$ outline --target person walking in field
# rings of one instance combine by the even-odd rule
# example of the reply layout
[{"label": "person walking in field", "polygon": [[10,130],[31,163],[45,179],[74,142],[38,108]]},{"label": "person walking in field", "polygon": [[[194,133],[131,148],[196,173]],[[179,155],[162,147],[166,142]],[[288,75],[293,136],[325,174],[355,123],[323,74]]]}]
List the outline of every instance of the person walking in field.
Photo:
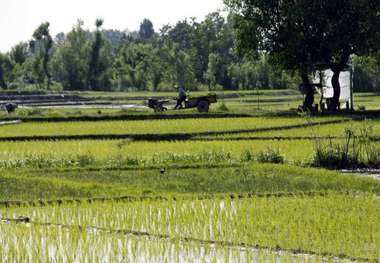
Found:
[{"label": "person walking in field", "polygon": [[174,109],[182,109],[183,107],[182,103],[186,101],[187,97],[185,88],[183,86],[179,86],[177,87],[178,95],[177,104]]}]

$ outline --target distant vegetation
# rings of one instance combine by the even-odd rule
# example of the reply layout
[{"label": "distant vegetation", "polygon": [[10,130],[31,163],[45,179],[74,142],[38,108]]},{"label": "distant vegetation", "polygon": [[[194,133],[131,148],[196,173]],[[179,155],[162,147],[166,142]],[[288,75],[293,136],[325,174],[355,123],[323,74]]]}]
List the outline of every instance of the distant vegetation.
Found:
[{"label": "distant vegetation", "polygon": [[[191,19],[182,20],[173,25],[167,25],[156,31],[153,24],[148,18],[143,20],[138,31],[123,31],[111,29],[102,29],[103,19],[95,20],[96,30],[92,32],[88,30],[82,21],[78,20],[70,32],[57,34],[54,38],[50,35],[48,22],[42,23],[36,30],[29,41],[18,43],[6,54],[0,54],[0,89],[57,89],[62,90],[147,91],[171,90],[174,85],[183,85],[190,90],[259,89],[297,88],[302,79],[300,74],[289,65],[285,66],[267,52],[261,46],[258,56],[252,56],[247,52],[238,52],[242,41],[235,37],[244,33],[247,40],[251,37],[242,31],[242,22],[236,14],[231,13],[226,17],[217,12],[209,14],[202,22]],[[377,91],[380,87],[379,73],[380,69],[378,57],[374,52],[370,55],[354,58],[355,74],[354,80],[356,90],[365,91]],[[282,54],[282,59],[287,63],[291,63],[291,54]]]},{"label": "distant vegetation", "polygon": [[49,32],[49,22],[44,23],[34,32],[32,40],[16,44],[8,54],[0,54],[0,88],[5,89],[19,89],[32,88],[45,89],[123,91],[128,90],[146,91],[172,90],[174,85],[182,85],[191,90],[206,90],[272,88],[293,88],[298,82],[296,77],[281,70],[272,67],[266,55],[262,54],[259,58],[252,59],[247,56],[238,56],[234,47],[235,32],[233,27],[234,21],[233,16],[225,17],[218,12],[209,14],[201,23],[192,19],[180,21],[176,24],[162,27],[159,31],[155,31],[153,23],[148,19],[143,20],[139,30],[133,32],[102,29],[103,20],[99,19],[95,22],[96,29],[93,33],[86,29],[83,22],[79,19],[68,34],[60,33],[53,39]]}]

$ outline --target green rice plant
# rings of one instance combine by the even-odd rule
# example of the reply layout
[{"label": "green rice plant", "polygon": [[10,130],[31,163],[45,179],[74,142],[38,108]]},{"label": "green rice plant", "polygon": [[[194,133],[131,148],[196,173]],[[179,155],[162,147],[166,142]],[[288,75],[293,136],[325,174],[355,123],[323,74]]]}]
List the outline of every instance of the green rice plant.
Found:
[{"label": "green rice plant", "polygon": [[242,160],[243,162],[247,162],[255,160],[254,159],[254,154],[249,150],[245,150],[242,155],[241,161]]},{"label": "green rice plant", "polygon": [[34,222],[50,223],[54,225],[70,226],[82,229],[88,229],[95,233],[106,232],[110,234],[127,233],[138,236],[149,236],[154,239],[159,238],[181,241],[188,240],[198,241],[202,244],[213,244],[252,247],[259,247],[289,251],[297,251],[308,254],[327,255],[344,258],[363,259],[375,261],[380,259],[380,216],[378,212],[380,207],[377,197],[370,195],[363,195],[355,196],[343,194],[328,193],[324,196],[311,196],[295,195],[291,197],[270,197],[256,198],[244,197],[238,199],[227,196],[221,198],[198,200],[187,200],[178,198],[165,201],[149,200],[122,203],[118,202],[110,202],[87,204],[68,205],[39,208],[16,208],[1,210],[2,218],[16,218],[27,215]]},{"label": "green rice plant", "polygon": [[[117,140],[84,140],[82,141],[58,141],[36,142],[0,142],[0,168],[41,167],[46,168],[50,167],[67,168],[83,167],[87,162],[78,162],[78,156],[84,156],[91,159],[88,166],[121,168],[127,165],[132,165],[147,166],[159,164],[192,163],[241,163],[244,158],[244,154],[248,151],[253,155],[268,148],[279,149],[289,163],[299,163],[309,161],[313,154],[313,143],[307,140],[289,141],[282,141],[272,140],[268,141],[246,140],[190,141],[172,141],[156,142],[130,141],[122,147],[117,146],[125,141]],[[51,151],[51,149],[59,149],[59,151]]]},{"label": "green rice plant", "polygon": [[256,194],[302,192],[321,192],[330,191],[363,193],[367,192],[380,194],[380,181],[366,178],[341,174],[337,172],[318,169],[303,168],[285,165],[261,164],[250,164],[235,166],[226,165],[216,166],[208,164],[187,164],[175,166],[169,166],[160,164],[146,169],[134,167],[125,170],[115,169],[106,170],[102,168],[80,169],[76,170],[68,169],[59,170],[49,169],[39,169],[35,170],[25,169],[10,170],[2,171],[0,178],[0,201],[5,201],[1,205],[6,205],[8,201],[57,200],[61,199],[132,196],[139,196],[149,194],[163,196],[170,194],[181,195],[228,193],[249,193]]},{"label": "green rice plant", "polygon": [[[301,255],[295,256],[288,252],[279,252],[249,248],[215,246],[211,244],[202,244],[195,242],[182,242],[178,240],[170,240],[146,237],[139,237],[131,235],[110,234],[103,232],[73,228],[68,228],[51,226],[47,227],[31,225],[0,223],[2,225],[0,231],[0,258],[3,263],[24,262],[180,262],[229,262],[234,261],[243,263],[264,261],[270,263],[280,260],[290,262],[293,258],[297,258],[299,262],[308,262],[308,256]],[[318,259],[318,255],[312,257]]]},{"label": "green rice plant", "polygon": [[89,154],[84,154],[86,155],[78,155],[76,156],[77,164],[80,167],[84,167],[89,166],[95,164],[95,157]]},{"label": "green rice plant", "polygon": [[[32,122],[9,126],[0,126],[0,137],[37,136],[53,136],[88,135],[127,134],[134,135],[138,134],[143,135],[172,134],[173,136],[176,134],[202,133],[217,132],[223,133],[224,132],[251,130],[263,128],[280,127],[292,125],[301,125],[305,123],[304,118],[286,117],[254,117],[250,118],[226,118],[204,119],[188,119],[166,120],[126,121],[68,122],[51,123],[47,122],[37,123]],[[338,118],[317,118],[312,121],[321,122],[340,119]]]}]

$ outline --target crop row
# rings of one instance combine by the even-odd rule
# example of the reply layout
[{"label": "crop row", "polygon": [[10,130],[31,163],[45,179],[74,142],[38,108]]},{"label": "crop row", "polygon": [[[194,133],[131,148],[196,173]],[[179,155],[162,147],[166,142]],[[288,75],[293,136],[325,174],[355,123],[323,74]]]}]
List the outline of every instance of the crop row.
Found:
[{"label": "crop row", "polygon": [[[306,123],[305,118],[270,118],[256,117],[254,118],[233,118],[211,119],[194,119],[162,120],[140,121],[110,121],[88,122],[36,123],[23,123],[18,125],[8,126],[0,126],[0,137],[35,136],[61,135],[114,134],[168,134],[220,132],[252,130],[263,128],[279,127],[293,125],[301,125]],[[338,119],[336,118],[314,118],[313,122],[324,122]]]},{"label": "crop row", "polygon": [[179,241],[130,236],[92,232],[84,232],[79,229],[66,229],[59,227],[44,227],[6,224],[2,223],[0,233],[0,261],[5,263],[18,262],[138,262],[241,262],[277,262],[281,259],[289,262],[296,258],[301,262],[309,262],[310,257],[320,263],[319,256],[294,255],[285,252],[277,253],[268,250],[244,249],[237,247],[223,247],[206,245],[190,242],[183,243]]},{"label": "crop row", "polygon": [[[268,155],[270,163],[270,157],[281,156],[285,162],[293,164],[306,164],[311,161],[317,144],[316,140],[242,140],[182,141],[169,141],[153,142],[122,140],[83,140],[81,141],[60,141],[0,142],[0,168],[18,168],[22,167],[41,168],[64,168],[87,167],[120,168],[132,166],[148,167],[154,165],[160,165],[206,163],[210,164],[231,163],[237,163],[257,160],[258,155]],[[371,147],[378,147],[380,142],[371,142]],[[334,140],[334,142],[343,142],[343,140]]]},{"label": "crop row", "polygon": [[[218,164],[235,164],[252,161],[267,162],[284,162],[292,164],[307,164],[311,162],[318,142],[314,140],[238,140],[186,141],[173,141],[151,142],[123,140],[83,140],[81,141],[5,142],[0,142],[0,168],[20,168],[24,167],[35,168],[65,168],[88,167],[121,168],[133,166],[146,167],[157,165],[185,164],[189,165],[197,163]],[[379,142],[371,142],[371,147],[379,148]],[[343,142],[343,140],[334,140],[334,142]]]},{"label": "crop row", "polygon": [[88,227],[145,232],[155,236],[168,236],[174,239],[188,238],[254,246],[258,245],[273,248],[280,247],[286,250],[295,249],[302,251],[311,251],[318,254],[324,254],[374,260],[380,260],[380,217],[379,213],[380,205],[378,198],[371,196],[352,197],[348,195],[331,194],[324,197],[275,198],[233,199],[216,200],[170,201],[166,202],[146,201],[122,204],[120,203],[84,204],[69,206],[38,208],[9,209],[2,211],[3,217],[16,218],[27,214],[34,221]]},{"label": "crop row", "polygon": [[356,120],[358,121],[352,121],[345,123],[315,125],[307,127],[303,127],[291,129],[287,129],[267,131],[261,131],[253,133],[248,132],[236,134],[221,134],[212,136],[208,135],[199,136],[196,138],[208,138],[231,139],[239,138],[262,137],[276,137],[280,138],[283,137],[287,138],[298,137],[335,137],[344,136],[345,130],[349,128],[354,131],[359,137],[364,130],[369,130],[373,136],[378,136],[380,133],[380,121],[376,120],[368,120],[362,121]]},{"label": "crop row", "polygon": [[306,140],[292,141],[252,141],[248,140],[236,141],[221,140],[219,141],[192,141],[152,142],[121,140],[105,140],[103,141],[87,140],[81,141],[71,141],[23,142],[0,142],[0,167],[6,168],[29,167],[41,168],[48,167],[82,167],[89,166],[120,167],[136,165],[145,166],[160,164],[185,163],[189,164],[194,163],[229,163],[254,160],[254,156],[261,152],[266,151],[270,149],[279,151],[279,154],[283,155],[286,161],[293,162],[300,162],[309,160],[312,156],[314,143]]},{"label": "crop row", "polygon": [[25,169],[13,171],[2,171],[0,178],[0,201],[24,201],[108,197],[154,195],[152,196],[171,194],[178,195],[199,194],[260,193],[333,191],[346,192],[365,192],[380,193],[380,181],[337,173],[332,171],[322,171],[318,169],[302,168],[284,165],[260,164],[229,167],[226,166],[216,167],[203,166],[195,167],[187,166],[192,169],[180,169],[173,167],[166,167],[162,174],[160,166],[153,169],[103,170],[80,169],[76,170],[69,169],[65,171],[57,170],[35,170]]}]

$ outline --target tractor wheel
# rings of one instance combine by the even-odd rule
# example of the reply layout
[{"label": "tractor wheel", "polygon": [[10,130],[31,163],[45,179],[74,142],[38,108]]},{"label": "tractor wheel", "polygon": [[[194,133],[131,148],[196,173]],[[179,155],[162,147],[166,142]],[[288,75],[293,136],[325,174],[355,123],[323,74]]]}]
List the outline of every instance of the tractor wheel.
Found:
[{"label": "tractor wheel", "polygon": [[164,111],[164,109],[162,105],[156,105],[154,109],[154,110],[156,113],[160,113]]},{"label": "tractor wheel", "polygon": [[199,101],[197,105],[197,107],[198,111],[202,113],[204,112],[208,112],[209,110],[209,102],[206,100],[201,100],[203,101]]}]

